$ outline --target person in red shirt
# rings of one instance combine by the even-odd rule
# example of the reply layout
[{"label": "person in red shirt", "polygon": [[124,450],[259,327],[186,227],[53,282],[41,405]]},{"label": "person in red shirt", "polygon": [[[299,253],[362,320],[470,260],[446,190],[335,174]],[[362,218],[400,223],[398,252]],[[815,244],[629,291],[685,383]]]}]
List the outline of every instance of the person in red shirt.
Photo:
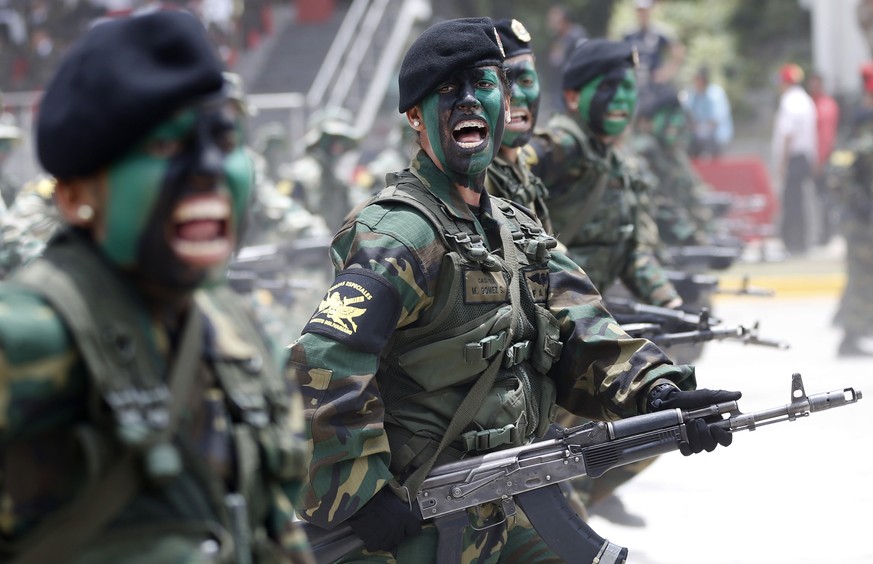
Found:
[{"label": "person in red shirt", "polygon": [[818,242],[822,245],[829,243],[834,233],[835,227],[838,220],[836,216],[836,207],[825,183],[825,168],[835,144],[839,121],[840,109],[835,99],[826,92],[822,77],[819,73],[812,73],[809,78],[807,84],[807,89],[815,104],[817,116],[816,127],[818,136],[817,159],[813,172],[819,201],[820,227],[818,234]]}]

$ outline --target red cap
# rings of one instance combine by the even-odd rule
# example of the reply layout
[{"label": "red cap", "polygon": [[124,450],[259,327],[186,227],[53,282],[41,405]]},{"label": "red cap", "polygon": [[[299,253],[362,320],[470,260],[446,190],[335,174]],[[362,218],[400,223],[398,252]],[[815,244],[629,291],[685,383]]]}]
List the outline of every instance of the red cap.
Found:
[{"label": "red cap", "polygon": [[804,78],[804,73],[801,67],[792,63],[787,63],[780,68],[779,75],[781,81],[785,84],[798,84],[802,82]]},{"label": "red cap", "polygon": [[873,62],[868,62],[861,65],[860,72],[863,83],[864,90],[868,92],[873,92]]}]

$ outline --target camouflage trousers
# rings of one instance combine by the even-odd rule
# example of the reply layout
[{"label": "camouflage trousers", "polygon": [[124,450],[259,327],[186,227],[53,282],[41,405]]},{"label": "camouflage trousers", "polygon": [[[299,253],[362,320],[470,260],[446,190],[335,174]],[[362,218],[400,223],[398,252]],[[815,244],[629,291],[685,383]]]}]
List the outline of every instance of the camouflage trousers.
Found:
[{"label": "camouflage trousers", "polygon": [[[470,526],[464,530],[461,551],[461,564],[532,563],[553,563],[558,564],[563,562],[540,537],[520,508],[514,516],[504,518],[499,505],[489,503],[468,510]],[[393,552],[371,552],[363,550],[347,555],[337,563],[430,564],[437,564],[438,533],[434,524],[425,523],[420,535],[406,540]]]}]

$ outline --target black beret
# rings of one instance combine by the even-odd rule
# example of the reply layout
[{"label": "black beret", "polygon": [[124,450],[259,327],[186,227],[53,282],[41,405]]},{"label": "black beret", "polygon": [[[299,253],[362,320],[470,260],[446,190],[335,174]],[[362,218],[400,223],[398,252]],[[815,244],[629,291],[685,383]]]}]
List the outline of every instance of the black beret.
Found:
[{"label": "black beret", "polygon": [[486,66],[502,66],[505,57],[492,20],[487,17],[448,20],[435,24],[424,31],[409,48],[401,65],[399,76],[399,110],[402,114],[420,102],[453,74],[463,69]]},{"label": "black beret", "polygon": [[495,27],[497,30],[505,52],[506,59],[520,55],[527,54],[532,54],[532,50],[530,46],[531,37],[529,33],[522,23],[515,19],[502,19],[495,22]]},{"label": "black beret", "polygon": [[681,108],[681,104],[678,92],[674,87],[666,84],[660,84],[647,89],[645,95],[641,97],[639,105],[638,116],[645,118],[650,118],[660,110],[677,109]]},{"label": "black beret", "polygon": [[637,67],[637,57],[636,52],[630,43],[603,39],[592,39],[583,41],[577,44],[565,63],[562,70],[562,86],[564,90],[578,90],[593,79],[617,67],[625,65],[629,67]]},{"label": "black beret", "polygon": [[183,106],[207,95],[220,92],[223,86],[222,64],[208,40],[202,25],[192,14],[176,11],[160,11],[145,15],[118,19],[96,25],[71,48],[48,85],[40,104],[37,127],[37,155],[44,169],[56,177],[64,179],[88,175],[120,158],[156,126]]}]

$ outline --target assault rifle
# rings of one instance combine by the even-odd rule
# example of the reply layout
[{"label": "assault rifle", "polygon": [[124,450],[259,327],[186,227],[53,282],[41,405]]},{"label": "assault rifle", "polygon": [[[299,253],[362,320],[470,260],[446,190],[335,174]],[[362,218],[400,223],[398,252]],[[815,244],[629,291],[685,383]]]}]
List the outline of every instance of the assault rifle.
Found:
[{"label": "assault rifle", "polygon": [[750,285],[748,276],[743,277],[740,287],[736,289],[726,289],[718,287],[720,283],[717,276],[709,274],[697,273],[689,273],[671,270],[665,270],[666,275],[682,298],[684,302],[690,304],[703,302],[707,301],[709,296],[713,294],[728,295],[739,295],[769,297],[774,295],[773,290],[754,287]]},{"label": "assault rifle", "polygon": [[240,293],[249,293],[258,289],[269,290],[278,300],[283,301],[296,289],[308,289],[311,284],[300,278],[299,274],[318,270],[332,268],[329,256],[330,238],[313,238],[298,239],[286,244],[266,244],[243,247],[237,252],[228,269],[227,277],[230,287]]},{"label": "assault rifle", "polygon": [[722,321],[711,316],[706,308],[698,314],[637,303],[631,300],[615,297],[609,297],[604,301],[607,307],[625,331],[631,336],[645,338],[664,348],[681,344],[701,343],[716,340],[725,340],[738,341],[744,344],[765,346],[783,349],[789,348],[787,342],[762,338],[759,333],[759,323],[755,322],[753,326],[741,325],[725,325]]},{"label": "assault rifle", "polygon": [[[583,476],[599,477],[610,469],[677,450],[687,439],[686,424],[693,419],[718,417],[722,419],[717,425],[730,432],[756,429],[761,426],[808,416],[812,413],[855,403],[862,398],[861,391],[850,388],[806,395],[800,374],[793,374],[789,404],[752,413],[741,413],[736,400],[693,410],[673,409],[631,417],[611,422],[593,422],[566,429],[553,428],[549,436],[527,445],[468,458],[435,467],[426,479],[412,501],[412,509],[424,520],[432,520],[440,533],[437,562],[460,562],[461,533],[469,523],[465,510],[489,502],[500,503],[506,519],[512,517],[520,506],[543,540],[566,562],[618,564],[626,561],[628,550],[599,536],[570,508],[559,486],[562,482]],[[331,562],[363,545],[348,525],[343,525],[330,531],[305,525],[317,563]]]}]

